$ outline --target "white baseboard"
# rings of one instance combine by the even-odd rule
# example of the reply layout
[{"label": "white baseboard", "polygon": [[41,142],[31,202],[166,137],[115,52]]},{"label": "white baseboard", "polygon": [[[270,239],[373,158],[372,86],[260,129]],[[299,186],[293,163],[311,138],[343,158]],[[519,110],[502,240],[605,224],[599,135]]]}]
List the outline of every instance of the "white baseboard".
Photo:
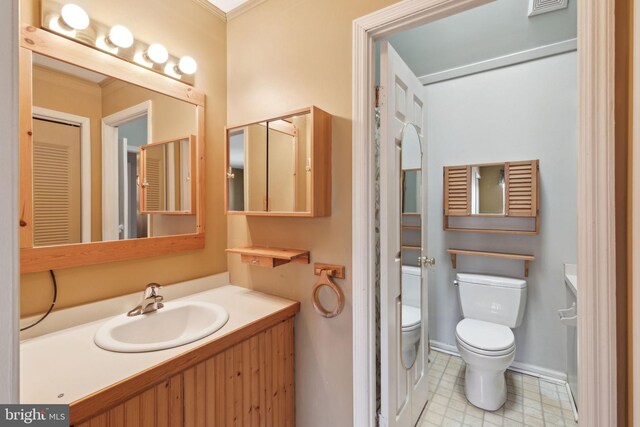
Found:
[{"label": "white baseboard", "polygon": [[[567,384],[567,375],[564,373],[530,364],[514,361],[508,369],[513,371],[532,376],[556,383],[563,384]],[[433,340],[430,340],[430,345],[432,349],[448,354],[460,357],[457,347],[455,346]]]}]

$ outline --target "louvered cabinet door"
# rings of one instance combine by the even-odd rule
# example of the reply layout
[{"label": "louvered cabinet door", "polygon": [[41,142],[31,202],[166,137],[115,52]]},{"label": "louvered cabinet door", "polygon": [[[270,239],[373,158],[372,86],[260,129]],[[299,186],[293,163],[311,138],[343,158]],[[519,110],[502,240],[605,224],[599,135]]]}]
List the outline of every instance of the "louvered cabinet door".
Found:
[{"label": "louvered cabinet door", "polygon": [[444,167],[444,206],[445,216],[466,216],[471,214],[471,186],[470,184],[471,166],[456,166],[454,167]]},{"label": "louvered cabinet door", "polygon": [[506,216],[517,217],[533,217],[537,216],[538,204],[538,160],[533,161],[519,162],[511,162],[505,164],[505,177],[506,189],[505,212]]}]

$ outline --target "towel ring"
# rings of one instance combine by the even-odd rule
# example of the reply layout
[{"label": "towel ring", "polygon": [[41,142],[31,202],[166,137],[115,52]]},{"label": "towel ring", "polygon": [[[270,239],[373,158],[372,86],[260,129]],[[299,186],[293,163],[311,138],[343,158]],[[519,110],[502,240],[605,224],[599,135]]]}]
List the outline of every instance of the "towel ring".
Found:
[{"label": "towel ring", "polygon": [[[343,310],[345,302],[345,298],[342,289],[332,281],[330,276],[333,275],[333,270],[326,270],[324,269],[320,271],[320,277],[313,287],[312,294],[312,300],[314,308],[318,314],[326,318],[332,318],[338,316]],[[336,294],[338,301],[335,308],[331,311],[326,309],[319,300],[319,291],[324,286],[329,287]]]}]

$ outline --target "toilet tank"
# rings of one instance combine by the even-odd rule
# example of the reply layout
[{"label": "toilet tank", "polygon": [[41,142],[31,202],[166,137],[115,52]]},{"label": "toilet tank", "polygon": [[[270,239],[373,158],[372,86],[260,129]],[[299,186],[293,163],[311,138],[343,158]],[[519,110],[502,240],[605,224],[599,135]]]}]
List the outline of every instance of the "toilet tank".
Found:
[{"label": "toilet tank", "polygon": [[488,275],[459,273],[457,279],[463,317],[500,324],[513,328],[520,326],[522,321],[526,302],[526,281],[521,279]]},{"label": "toilet tank", "polygon": [[403,265],[401,269],[402,281],[402,304],[420,308],[421,306],[420,302],[421,300],[421,270],[419,267]]}]

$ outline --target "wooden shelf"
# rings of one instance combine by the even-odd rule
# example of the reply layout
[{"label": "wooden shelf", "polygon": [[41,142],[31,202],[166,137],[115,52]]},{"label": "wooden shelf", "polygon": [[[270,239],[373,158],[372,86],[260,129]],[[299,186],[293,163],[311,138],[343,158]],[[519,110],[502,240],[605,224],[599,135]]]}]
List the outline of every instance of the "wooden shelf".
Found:
[{"label": "wooden shelf", "polygon": [[403,250],[421,250],[421,247],[417,246],[402,245],[401,248]]},{"label": "wooden shelf", "polygon": [[421,230],[421,226],[401,226],[402,229],[411,230]]},{"label": "wooden shelf", "polygon": [[236,253],[241,255],[241,262],[256,266],[274,268],[281,265],[289,263],[309,264],[310,260],[310,252],[305,250],[277,248],[253,246],[248,247],[225,249],[229,253]]},{"label": "wooden shelf", "polygon": [[446,251],[450,254],[452,266],[455,270],[457,267],[457,255],[481,256],[486,257],[491,257],[505,259],[519,260],[524,262],[524,277],[528,277],[529,271],[529,262],[535,260],[534,255],[521,254],[507,253],[483,251],[479,251],[458,249],[449,249]]}]

